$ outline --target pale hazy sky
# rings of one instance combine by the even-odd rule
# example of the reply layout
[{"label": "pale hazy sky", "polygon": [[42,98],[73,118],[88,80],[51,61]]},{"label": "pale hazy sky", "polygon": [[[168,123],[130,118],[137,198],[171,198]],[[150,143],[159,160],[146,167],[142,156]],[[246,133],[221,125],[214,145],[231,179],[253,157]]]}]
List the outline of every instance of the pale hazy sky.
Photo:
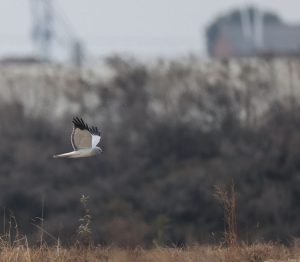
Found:
[{"label": "pale hazy sky", "polygon": [[[205,55],[205,28],[216,16],[233,8],[249,5],[255,5],[265,10],[271,10],[276,12],[287,22],[300,24],[300,0],[254,0],[250,1],[242,0],[210,0],[206,1],[196,0],[91,0],[53,0],[53,4],[60,12],[72,27],[76,34],[85,41],[89,53],[97,55],[107,55],[111,53],[126,53],[145,56],[165,56],[170,57],[187,54],[191,52],[201,55]],[[0,56],[6,56],[14,54],[23,54],[32,53],[33,49],[30,37],[31,22],[30,9],[30,0],[0,0]]]}]

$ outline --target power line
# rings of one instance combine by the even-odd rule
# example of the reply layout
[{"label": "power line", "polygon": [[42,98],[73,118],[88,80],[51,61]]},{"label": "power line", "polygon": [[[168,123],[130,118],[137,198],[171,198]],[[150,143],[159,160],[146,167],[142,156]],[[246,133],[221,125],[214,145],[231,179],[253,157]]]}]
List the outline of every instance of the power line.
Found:
[{"label": "power line", "polygon": [[53,0],[31,0],[31,11],[33,23],[32,28],[32,40],[36,48],[38,56],[45,61],[50,61],[52,57],[51,56],[53,52],[53,43],[58,43],[59,46],[69,51],[73,60],[79,65],[82,58],[83,57],[82,44],[79,38],[75,33],[71,25],[62,11]]},{"label": "power line", "polygon": [[32,39],[37,50],[38,56],[45,60],[50,60],[52,51],[51,53],[52,46],[51,48],[53,37],[53,25],[52,23],[53,19],[52,0],[31,0],[31,10],[33,23],[32,30]]}]

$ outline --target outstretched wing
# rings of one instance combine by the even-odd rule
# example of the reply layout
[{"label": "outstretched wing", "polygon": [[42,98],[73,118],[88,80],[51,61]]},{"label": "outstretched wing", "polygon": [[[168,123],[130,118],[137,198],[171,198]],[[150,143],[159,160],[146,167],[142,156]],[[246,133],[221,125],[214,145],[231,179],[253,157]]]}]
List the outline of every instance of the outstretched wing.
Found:
[{"label": "outstretched wing", "polygon": [[83,120],[77,117],[72,119],[74,120],[72,121],[73,125],[73,130],[71,136],[71,142],[74,149],[74,150],[90,148],[92,147],[92,134],[91,134],[88,126]]}]

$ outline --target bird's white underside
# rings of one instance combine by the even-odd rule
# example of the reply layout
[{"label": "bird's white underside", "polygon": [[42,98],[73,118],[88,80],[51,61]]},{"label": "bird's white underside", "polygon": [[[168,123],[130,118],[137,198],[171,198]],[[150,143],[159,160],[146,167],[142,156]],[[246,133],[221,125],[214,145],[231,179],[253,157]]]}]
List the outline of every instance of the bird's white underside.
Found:
[{"label": "bird's white underside", "polygon": [[100,141],[101,137],[96,135],[92,135],[92,148],[95,148]]}]

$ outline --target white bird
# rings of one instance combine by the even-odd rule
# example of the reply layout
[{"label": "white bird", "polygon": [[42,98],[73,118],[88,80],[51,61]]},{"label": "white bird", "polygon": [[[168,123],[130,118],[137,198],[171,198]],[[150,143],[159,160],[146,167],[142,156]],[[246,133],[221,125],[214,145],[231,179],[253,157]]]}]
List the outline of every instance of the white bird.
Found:
[{"label": "white bird", "polygon": [[73,118],[73,130],[71,136],[71,141],[74,151],[67,153],[52,156],[55,158],[77,158],[94,156],[98,155],[102,152],[101,148],[96,146],[101,140],[100,132],[97,127],[92,126],[91,129],[81,118],[75,117],[77,118]]}]

